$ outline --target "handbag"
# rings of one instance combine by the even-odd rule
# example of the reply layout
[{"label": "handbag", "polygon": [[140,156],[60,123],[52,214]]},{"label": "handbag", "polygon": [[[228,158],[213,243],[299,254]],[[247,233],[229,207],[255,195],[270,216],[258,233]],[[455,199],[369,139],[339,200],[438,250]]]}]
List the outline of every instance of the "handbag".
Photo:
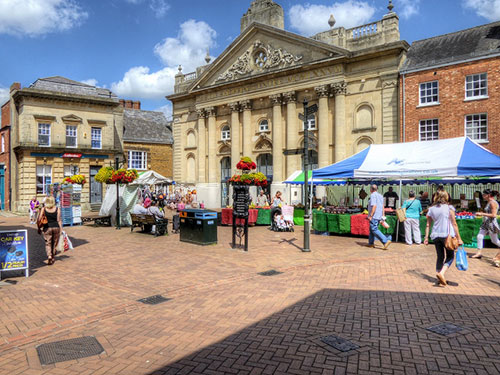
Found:
[{"label": "handbag", "polygon": [[[406,217],[406,209],[404,208],[397,208],[396,211],[396,215],[398,219],[400,222],[404,222],[407,218]],[[414,199],[408,207],[409,209],[413,203],[414,203],[415,199]]]},{"label": "handbag", "polygon": [[459,271],[467,271],[468,269],[468,265],[467,254],[463,246],[462,247],[461,245],[456,254],[456,266]]},{"label": "handbag", "polygon": [[42,229],[44,226],[48,224],[48,220],[45,214],[45,209],[43,209],[38,217],[37,221],[37,225],[38,229]]},{"label": "handbag", "polygon": [[[451,221],[448,217],[449,223],[449,233],[446,239],[445,244],[445,248],[448,250],[452,250],[454,251],[458,249],[459,246],[457,237],[456,236],[454,237],[451,236]],[[449,210],[449,216],[451,212],[451,210]]]}]

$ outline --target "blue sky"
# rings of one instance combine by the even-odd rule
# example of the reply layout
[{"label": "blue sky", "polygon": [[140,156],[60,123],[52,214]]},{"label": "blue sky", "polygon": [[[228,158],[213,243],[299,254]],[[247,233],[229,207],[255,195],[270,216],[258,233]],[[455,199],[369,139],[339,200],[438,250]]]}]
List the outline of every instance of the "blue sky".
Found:
[{"label": "blue sky", "polygon": [[[250,0],[0,0],[0,54],[1,58],[0,81],[0,103],[6,100],[9,86],[13,81],[28,86],[38,78],[58,75],[112,89],[120,98],[141,100],[143,110],[164,110],[168,115],[170,107],[164,96],[173,92],[173,81],[179,64],[183,65],[185,73],[204,63],[207,47],[212,57],[217,57],[240,32],[240,18],[250,5]],[[392,0],[400,19],[401,38],[409,42],[500,20],[500,0]],[[328,29],[327,23],[330,13],[334,14],[338,26],[352,27],[380,19],[387,11],[388,0],[312,0],[307,2],[296,0],[276,0],[285,10],[285,29],[306,36]]]}]

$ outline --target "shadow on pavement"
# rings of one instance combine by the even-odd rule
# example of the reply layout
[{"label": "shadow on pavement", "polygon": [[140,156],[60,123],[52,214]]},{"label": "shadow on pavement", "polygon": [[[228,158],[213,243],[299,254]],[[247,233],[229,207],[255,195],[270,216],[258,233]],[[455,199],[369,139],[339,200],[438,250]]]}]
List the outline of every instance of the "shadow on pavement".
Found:
[{"label": "shadow on pavement", "polygon": [[[357,374],[390,373],[423,374],[443,372],[457,374],[482,373],[500,373],[500,331],[499,298],[495,296],[478,296],[453,294],[324,289],[220,341],[155,370],[149,375],[178,374],[338,374],[348,373]],[[432,332],[427,329],[442,323],[450,323],[458,327],[459,331],[446,336]],[[338,341],[337,350],[323,341]],[[186,335],[193,337],[191,329]],[[200,340],[206,339],[200,332]]]}]

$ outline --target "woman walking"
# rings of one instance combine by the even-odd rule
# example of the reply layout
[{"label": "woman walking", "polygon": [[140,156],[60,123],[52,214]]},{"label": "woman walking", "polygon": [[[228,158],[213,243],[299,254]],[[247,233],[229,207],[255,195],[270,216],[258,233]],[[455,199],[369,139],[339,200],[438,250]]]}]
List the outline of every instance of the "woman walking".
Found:
[{"label": "woman walking", "polygon": [[412,189],[409,193],[409,199],[405,201],[402,208],[406,209],[406,219],[404,222],[405,236],[405,240],[408,245],[412,245],[412,233],[414,241],[417,245],[421,245],[420,219],[420,214],[422,211],[422,206],[420,200],[415,198],[415,193]]},{"label": "woman walking", "polygon": [[52,265],[55,261],[56,249],[62,230],[62,224],[60,210],[55,205],[55,199],[52,197],[46,197],[45,206],[41,211],[38,220],[39,234],[41,229],[43,231],[43,235],[45,242],[45,248],[48,260],[48,265]]},{"label": "woman walking", "polygon": [[429,232],[431,223],[434,223],[432,231],[431,238],[434,242],[437,255],[436,270],[436,276],[441,286],[446,286],[447,284],[445,277],[446,272],[453,262],[454,256],[454,250],[449,250],[445,248],[445,243],[448,235],[457,238],[459,245],[463,245],[455,218],[455,209],[448,204],[448,193],[444,190],[436,192],[433,205],[429,209],[427,216],[427,223],[424,244],[428,246]]},{"label": "woman walking", "polygon": [[[476,254],[471,257],[474,258],[482,258],[482,253],[484,236],[489,235],[492,241],[496,246],[500,247],[500,242],[498,238],[498,234],[500,231],[500,227],[497,220],[497,216],[499,207],[498,202],[494,199],[500,194],[496,191],[491,191],[489,188],[483,191],[483,198],[487,203],[484,212],[479,212],[475,215],[483,217],[483,221],[481,225],[479,233],[477,236],[477,244],[478,250]],[[496,267],[500,267],[500,250],[493,261]]]}]

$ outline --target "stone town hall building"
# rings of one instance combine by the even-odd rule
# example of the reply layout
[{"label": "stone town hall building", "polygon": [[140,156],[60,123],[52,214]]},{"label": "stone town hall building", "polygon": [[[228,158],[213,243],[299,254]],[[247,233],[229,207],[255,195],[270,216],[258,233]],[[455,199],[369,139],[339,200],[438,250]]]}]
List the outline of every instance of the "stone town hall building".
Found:
[{"label": "stone town hall building", "polygon": [[379,21],[350,29],[335,26],[334,16],[329,19],[330,29],[310,37],[304,37],[284,30],[284,15],[282,7],[271,0],[254,0],[241,20],[241,33],[216,60],[186,75],[180,70],[176,78],[175,93],[167,98],[173,102],[174,126],[174,179],[179,183],[196,185],[199,199],[204,201],[208,207],[219,207],[224,204],[228,186],[223,183],[235,172],[235,165],[241,156],[249,156],[257,162],[259,169],[272,180],[271,193],[283,188],[282,183],[290,173],[302,168],[302,155],[284,155],[285,151],[300,148],[303,144],[303,124],[299,117],[303,110],[302,100],[307,99],[310,105],[317,104],[319,109],[315,116],[308,119],[308,126],[313,134],[313,148],[310,152],[311,167],[322,167],[346,158],[373,143],[392,143],[398,141],[398,68],[409,46],[406,42],[400,40],[399,19],[390,4],[388,13]]}]

